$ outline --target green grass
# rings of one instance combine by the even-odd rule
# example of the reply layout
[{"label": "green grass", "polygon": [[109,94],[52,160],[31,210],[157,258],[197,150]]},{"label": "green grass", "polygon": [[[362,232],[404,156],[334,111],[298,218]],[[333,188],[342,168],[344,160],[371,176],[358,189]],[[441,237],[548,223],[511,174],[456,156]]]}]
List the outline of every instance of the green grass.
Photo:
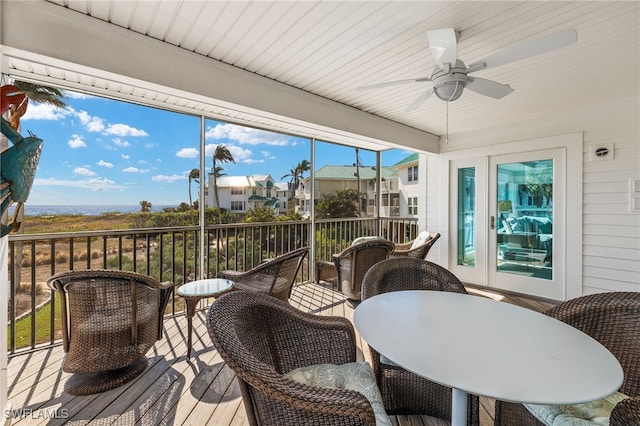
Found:
[{"label": "green grass", "polygon": [[[35,322],[36,334],[35,339],[37,344],[50,342],[50,325],[51,303],[49,302],[36,312]],[[31,345],[31,315],[28,315],[16,322],[16,349],[20,349]],[[60,303],[56,299],[55,310],[55,319],[56,329],[60,329]],[[11,348],[11,335],[9,328],[8,335],[7,347]]]}]

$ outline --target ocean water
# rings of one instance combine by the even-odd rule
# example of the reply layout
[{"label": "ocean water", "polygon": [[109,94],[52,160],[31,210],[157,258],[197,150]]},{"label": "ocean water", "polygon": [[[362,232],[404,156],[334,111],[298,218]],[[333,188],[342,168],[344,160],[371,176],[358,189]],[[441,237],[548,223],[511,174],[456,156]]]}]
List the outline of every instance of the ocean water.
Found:
[{"label": "ocean water", "polygon": [[[135,213],[140,212],[140,204],[128,205],[33,205],[25,204],[25,215],[30,216],[54,215],[77,214],[91,216],[99,215],[105,213],[117,212],[122,213]],[[159,212],[168,207],[176,207],[178,206],[160,205],[152,205],[152,212]],[[9,216],[13,215],[16,205],[14,204],[9,209]]]}]

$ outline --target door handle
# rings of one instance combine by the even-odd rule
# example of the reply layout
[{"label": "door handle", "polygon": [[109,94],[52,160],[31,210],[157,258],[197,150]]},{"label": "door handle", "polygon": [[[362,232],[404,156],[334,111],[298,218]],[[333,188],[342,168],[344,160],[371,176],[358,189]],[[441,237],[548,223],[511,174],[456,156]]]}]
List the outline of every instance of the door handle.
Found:
[{"label": "door handle", "polygon": [[495,229],[495,218],[494,216],[490,216],[490,229],[493,230]]}]

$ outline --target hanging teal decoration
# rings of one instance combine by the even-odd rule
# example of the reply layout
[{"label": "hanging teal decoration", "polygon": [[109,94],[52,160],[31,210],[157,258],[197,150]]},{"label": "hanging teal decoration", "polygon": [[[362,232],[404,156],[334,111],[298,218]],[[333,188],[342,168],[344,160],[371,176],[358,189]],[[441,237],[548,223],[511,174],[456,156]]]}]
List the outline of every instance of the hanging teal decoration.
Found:
[{"label": "hanging teal decoration", "polygon": [[[0,154],[0,170],[1,178],[0,187],[1,213],[3,218],[5,213],[13,203],[17,203],[15,210],[13,222],[9,224],[0,224],[0,236],[4,236],[17,230],[21,224],[15,221],[28,198],[34,180],[43,144],[43,140],[30,133],[28,137],[24,137],[9,124],[3,117],[1,123],[1,133],[5,135],[12,145]],[[13,103],[9,97],[16,96],[5,89],[12,86],[4,86],[2,92],[2,114]]]}]

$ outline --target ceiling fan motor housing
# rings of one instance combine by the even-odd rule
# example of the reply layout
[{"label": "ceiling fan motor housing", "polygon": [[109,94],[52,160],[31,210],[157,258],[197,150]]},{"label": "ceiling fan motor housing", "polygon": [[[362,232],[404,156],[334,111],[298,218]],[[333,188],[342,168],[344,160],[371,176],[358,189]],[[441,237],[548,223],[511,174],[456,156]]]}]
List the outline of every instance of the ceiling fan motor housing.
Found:
[{"label": "ceiling fan motor housing", "polygon": [[440,99],[446,101],[454,101],[460,97],[468,81],[466,65],[461,60],[457,60],[455,66],[451,67],[447,70],[436,67],[431,77],[433,84],[433,89],[436,96]]}]

